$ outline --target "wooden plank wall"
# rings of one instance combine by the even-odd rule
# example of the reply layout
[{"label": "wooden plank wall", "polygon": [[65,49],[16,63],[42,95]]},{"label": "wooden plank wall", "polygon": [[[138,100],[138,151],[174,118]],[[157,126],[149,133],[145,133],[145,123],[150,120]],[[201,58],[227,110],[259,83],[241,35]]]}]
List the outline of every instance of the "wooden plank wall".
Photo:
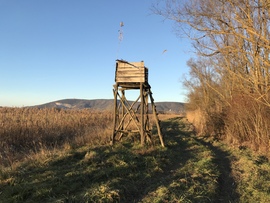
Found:
[{"label": "wooden plank wall", "polygon": [[127,83],[138,82],[148,82],[148,70],[145,66],[144,68],[144,62],[128,62],[117,61],[116,65],[115,82],[123,82]]}]

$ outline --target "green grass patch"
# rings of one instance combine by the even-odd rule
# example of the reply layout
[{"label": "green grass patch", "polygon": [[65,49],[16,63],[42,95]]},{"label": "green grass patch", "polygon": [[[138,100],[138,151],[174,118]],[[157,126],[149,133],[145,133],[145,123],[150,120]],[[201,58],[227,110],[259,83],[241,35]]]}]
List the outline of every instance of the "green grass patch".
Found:
[{"label": "green grass patch", "polygon": [[[106,145],[94,146],[90,145],[72,149],[67,149],[46,155],[26,160],[11,168],[2,167],[0,171],[0,202],[10,203],[15,202],[116,202],[228,202],[245,202],[249,199],[258,200],[253,202],[263,202],[259,200],[269,200],[269,182],[270,178],[269,171],[269,162],[263,158],[246,156],[239,150],[239,157],[235,155],[223,145],[210,142],[195,136],[185,118],[179,118],[161,121],[166,147],[162,148],[159,144],[155,146],[141,146],[136,143],[132,143],[128,138],[112,146]],[[249,157],[245,161],[249,164],[245,169],[241,164],[240,156]],[[254,167],[256,167],[256,175],[254,175]],[[233,183],[234,187],[229,186]]]},{"label": "green grass patch", "polygon": [[234,172],[237,179],[238,186],[237,189],[238,193],[241,194],[240,199],[241,202],[247,202],[247,200],[250,202],[270,202],[270,165],[268,157],[258,155],[247,149],[241,149],[243,150],[238,150],[234,153],[237,158],[233,163]]}]

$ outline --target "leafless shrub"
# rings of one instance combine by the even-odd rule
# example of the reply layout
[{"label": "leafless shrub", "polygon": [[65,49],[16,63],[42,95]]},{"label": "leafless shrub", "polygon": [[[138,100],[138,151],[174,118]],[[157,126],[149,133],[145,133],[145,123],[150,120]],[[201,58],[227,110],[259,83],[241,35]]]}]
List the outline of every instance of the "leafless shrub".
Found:
[{"label": "leafless shrub", "polygon": [[230,110],[229,108],[228,116],[225,122],[226,133],[227,139],[231,140],[236,143],[240,145],[246,145],[251,147],[255,150],[258,150],[266,152],[269,151],[270,127],[269,129],[270,123],[270,110],[267,106],[263,105],[257,101],[253,100],[248,97],[244,95],[234,95],[232,102]]},{"label": "leafless shrub", "polygon": [[201,115],[197,115],[200,121],[196,121],[197,128],[201,132],[216,136],[226,132],[227,138],[239,143],[248,142],[254,149],[269,148],[270,88],[270,61],[269,57],[270,49],[269,43],[270,35],[269,22],[270,24],[270,9],[268,1],[254,0],[237,1],[233,0],[192,0],[188,1],[166,0],[164,4],[158,4],[152,9],[156,14],[161,15],[166,18],[174,21],[179,36],[184,36],[190,39],[197,57],[188,61],[190,71],[184,84],[189,90],[188,94],[189,104],[194,112],[199,111]]}]

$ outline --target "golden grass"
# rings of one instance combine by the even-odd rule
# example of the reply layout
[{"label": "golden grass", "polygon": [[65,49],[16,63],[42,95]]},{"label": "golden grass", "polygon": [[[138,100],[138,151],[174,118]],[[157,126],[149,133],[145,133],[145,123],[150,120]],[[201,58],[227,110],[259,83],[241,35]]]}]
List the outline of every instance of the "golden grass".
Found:
[{"label": "golden grass", "polygon": [[158,114],[159,121],[160,120],[162,121],[167,120],[173,118],[179,117],[183,117],[186,115],[182,114],[174,114],[170,113],[172,114]]},{"label": "golden grass", "polygon": [[[103,112],[86,109],[80,110],[48,108],[47,109],[29,108],[0,108],[0,165],[7,166],[11,166],[15,163],[29,157],[46,155],[51,153],[60,149],[67,149],[87,145],[93,145],[108,144],[112,133],[113,123],[113,112],[109,111]],[[159,117],[162,120],[178,116],[174,114],[160,114]],[[153,115],[149,114],[150,123],[151,127],[155,125],[155,121]],[[130,128],[136,129],[135,123],[131,123]]]},{"label": "golden grass", "polygon": [[204,132],[205,124],[206,126],[205,118],[202,113],[203,112],[199,110],[196,110],[192,111],[187,111],[186,113],[186,117],[190,123],[192,123],[195,128],[197,135],[202,135]]},{"label": "golden grass", "polygon": [[[109,111],[96,111],[88,109],[78,110],[49,108],[45,109],[31,108],[0,108],[0,165],[7,166],[12,166],[13,164],[26,158],[40,156],[49,154],[56,150],[63,150],[86,145],[95,145],[108,144],[111,136],[113,123],[113,112]],[[162,120],[178,116],[174,114],[160,114],[159,117]],[[155,121],[151,113],[149,116],[151,126],[155,126]],[[135,123],[131,123],[130,128],[136,129]]]},{"label": "golden grass", "polygon": [[[178,114],[176,118],[166,120],[167,115],[160,115],[161,125],[166,135],[166,147],[131,145],[124,138],[122,143],[116,143],[113,147],[109,146],[107,141],[111,133],[112,113],[108,112],[96,112],[88,110],[23,109],[0,109],[1,115],[0,122],[7,122],[1,132],[8,132],[15,126],[24,132],[18,123],[22,123],[21,118],[31,118],[34,124],[35,119],[41,123],[45,122],[45,118],[49,118],[47,125],[51,131],[46,135],[54,134],[57,142],[49,144],[45,133],[36,134],[32,139],[40,139],[41,145],[26,145],[29,133],[20,134],[16,137],[25,136],[25,142],[20,137],[22,146],[17,145],[21,150],[13,151],[6,160],[0,159],[2,163],[10,158],[14,162],[10,162],[10,167],[4,167],[0,164],[0,186],[1,190],[0,199],[4,202],[117,202],[182,202],[269,202],[270,198],[269,194],[270,172],[268,157],[251,154],[247,148],[233,148],[209,137],[196,137],[190,129],[190,124]],[[67,134],[61,138],[68,140],[59,141],[57,136],[61,129],[63,133],[79,131],[75,135]],[[1,145],[8,147],[6,140],[11,142],[12,138],[8,139],[1,134]],[[43,125],[32,124],[27,126],[29,131],[34,129]],[[74,131],[64,131],[72,127]],[[16,115],[19,120],[17,124],[15,121]],[[6,154],[2,154],[3,150],[1,147],[1,156]],[[13,144],[17,144],[15,138]],[[22,158],[28,158],[22,162]],[[60,130],[56,131],[58,125]]]},{"label": "golden grass", "polygon": [[32,154],[38,153],[44,151],[53,150],[57,148],[66,148],[85,145],[88,144],[100,144],[108,143],[110,135],[113,116],[112,112],[99,112],[87,109],[79,110],[47,109],[29,108],[0,108],[0,165],[11,165],[15,162],[20,160]]},{"label": "golden grass", "polygon": [[53,151],[44,151],[44,155],[36,154],[30,159],[20,162],[10,170],[6,168],[0,169],[0,182],[1,192],[0,197],[3,202],[114,202],[176,202],[180,199],[184,202],[209,202],[209,199],[213,198],[217,187],[217,178],[218,172],[214,166],[213,159],[209,158],[205,161],[201,161],[207,156],[213,156],[211,152],[205,154],[204,150],[210,151],[195,140],[189,131],[185,131],[185,124],[186,119],[179,118],[162,121],[161,123],[165,133],[169,135],[167,138],[167,147],[162,148],[158,145],[154,146],[140,146],[140,144],[130,144],[128,139],[123,139],[121,143],[117,143],[112,147],[108,145],[99,146],[89,145],[68,149],[56,149]]}]

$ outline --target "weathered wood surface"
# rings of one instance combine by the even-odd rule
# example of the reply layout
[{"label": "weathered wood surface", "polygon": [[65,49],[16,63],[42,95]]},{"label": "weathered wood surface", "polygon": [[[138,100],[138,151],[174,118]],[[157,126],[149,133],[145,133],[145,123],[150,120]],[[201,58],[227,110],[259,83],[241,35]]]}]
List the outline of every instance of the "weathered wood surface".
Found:
[{"label": "weathered wood surface", "polygon": [[144,66],[144,62],[127,62],[117,61],[116,66],[115,78],[115,82],[123,82],[127,83],[142,82],[148,82],[148,69]]},{"label": "weathered wood surface", "polygon": [[[116,84],[114,86],[114,117],[114,124],[113,126],[114,130],[111,137],[111,142],[113,145],[116,135],[120,135],[118,140],[121,140],[123,134],[131,131],[127,128],[132,121],[135,125],[135,129],[131,130],[134,132],[140,132],[140,137],[141,145],[144,145],[146,140],[152,143],[151,138],[152,133],[150,129],[150,123],[148,113],[148,96],[150,96],[152,107],[152,109],[156,123],[161,144],[164,147],[163,139],[160,127],[154,100],[152,96],[151,87],[148,82],[148,69],[144,66],[144,62],[129,62],[121,60],[117,60],[116,66],[115,77]],[[131,89],[140,89],[140,94],[135,102],[130,105],[125,96],[124,91]],[[135,109],[135,104],[140,100],[141,100],[139,105]],[[119,97],[120,101],[119,107],[117,101]],[[121,91],[121,96],[118,91]],[[127,122],[124,121],[127,120]]]},{"label": "weathered wood surface", "polygon": [[137,62],[129,62],[117,60],[118,67],[123,68],[144,68],[144,63],[143,61]]}]

